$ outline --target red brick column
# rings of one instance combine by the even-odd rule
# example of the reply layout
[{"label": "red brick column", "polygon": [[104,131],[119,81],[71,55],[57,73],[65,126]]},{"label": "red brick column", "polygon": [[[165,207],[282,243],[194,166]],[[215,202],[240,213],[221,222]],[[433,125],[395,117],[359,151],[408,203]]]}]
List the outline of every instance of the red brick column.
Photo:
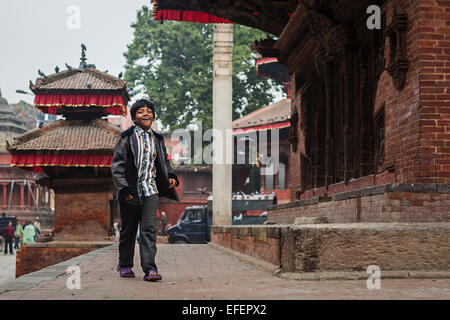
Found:
[{"label": "red brick column", "polygon": [[2,205],[5,209],[7,205],[7,187],[9,183],[0,183],[2,184],[3,192],[3,205]]}]

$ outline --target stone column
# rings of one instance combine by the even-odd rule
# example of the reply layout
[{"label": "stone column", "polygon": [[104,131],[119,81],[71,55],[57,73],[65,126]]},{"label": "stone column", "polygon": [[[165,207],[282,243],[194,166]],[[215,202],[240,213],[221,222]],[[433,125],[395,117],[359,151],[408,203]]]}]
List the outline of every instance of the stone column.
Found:
[{"label": "stone column", "polygon": [[21,201],[20,206],[23,210],[24,206],[24,184],[25,183],[22,182],[18,183],[20,186],[20,197]]},{"label": "stone column", "polygon": [[6,208],[7,206],[7,185],[10,183],[2,183],[3,193],[3,205],[2,203],[3,208]]},{"label": "stone column", "polygon": [[213,66],[214,70],[213,89],[213,127],[217,133],[221,133],[221,141],[215,145],[214,149],[213,158],[213,225],[232,225],[232,166],[229,158],[231,150],[227,150],[232,142],[230,134],[229,141],[227,141],[227,129],[231,134],[232,117],[232,60],[233,38],[233,24],[214,24],[214,51]]},{"label": "stone column", "polygon": [[334,161],[333,157],[334,153],[334,139],[333,134],[334,130],[333,125],[333,118],[332,113],[334,110],[334,104],[333,106],[334,98],[334,70],[332,62],[327,62],[325,70],[326,70],[326,123],[326,152],[325,161],[326,165],[325,184],[327,186],[335,182],[334,172]]}]

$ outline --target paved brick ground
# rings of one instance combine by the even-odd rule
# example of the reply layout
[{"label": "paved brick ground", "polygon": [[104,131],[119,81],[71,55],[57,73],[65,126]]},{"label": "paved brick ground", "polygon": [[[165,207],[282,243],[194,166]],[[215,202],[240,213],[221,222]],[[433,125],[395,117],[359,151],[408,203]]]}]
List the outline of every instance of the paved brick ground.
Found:
[{"label": "paved brick ground", "polygon": [[[15,277],[15,263],[16,257],[14,253],[14,255],[9,255],[11,254],[4,255],[3,251],[1,251],[0,256],[0,284],[13,280]],[[14,252],[15,253],[15,249]]]},{"label": "paved brick ground", "polygon": [[[135,270],[137,277],[133,279],[121,279],[115,269],[118,257],[117,246],[115,245],[101,249],[17,279],[0,288],[0,300],[15,299],[174,299],[179,300],[228,299],[232,300],[243,299],[444,299],[450,299],[450,279],[411,279],[399,280],[381,279],[381,290],[368,290],[364,280],[346,281],[302,281],[285,279],[274,276],[269,272],[217,249],[210,245],[194,245],[184,244],[180,245],[158,244],[157,264],[164,278],[161,282],[151,283],[142,280],[143,274],[140,268],[139,255],[135,259]],[[69,264],[78,264],[81,270],[81,290],[69,290],[66,286],[68,275],[63,273]],[[54,277],[59,273],[60,277]]]}]

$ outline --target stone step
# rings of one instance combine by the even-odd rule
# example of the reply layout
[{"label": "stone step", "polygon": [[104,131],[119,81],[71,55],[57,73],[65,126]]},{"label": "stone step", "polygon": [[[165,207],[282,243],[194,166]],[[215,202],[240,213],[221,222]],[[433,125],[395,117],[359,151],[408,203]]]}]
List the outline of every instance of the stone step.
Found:
[{"label": "stone step", "polygon": [[260,259],[277,266],[281,266],[283,272],[300,272],[304,273],[317,272],[367,272],[368,266],[378,266],[381,271],[417,270],[422,271],[450,271],[450,222],[435,222],[431,223],[331,223],[288,225],[257,225],[235,226],[211,226],[211,242],[231,249],[246,255]]},{"label": "stone step", "polygon": [[328,218],[326,217],[297,217],[296,219],[295,217],[294,225],[315,224],[328,223],[329,223]]},{"label": "stone step", "polygon": [[350,223],[342,224],[293,225],[282,232],[280,244],[281,248],[281,265],[284,272],[351,271],[366,271],[369,266],[374,265],[379,267],[381,271],[396,270],[450,270],[450,223]]}]

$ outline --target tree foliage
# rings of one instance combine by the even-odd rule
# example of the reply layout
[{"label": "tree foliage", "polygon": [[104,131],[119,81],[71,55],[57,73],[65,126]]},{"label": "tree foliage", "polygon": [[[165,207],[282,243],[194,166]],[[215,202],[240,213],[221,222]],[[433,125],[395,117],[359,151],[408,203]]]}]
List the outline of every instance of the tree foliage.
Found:
[{"label": "tree foliage", "polygon": [[[167,129],[184,128],[196,121],[202,121],[203,130],[211,128],[212,124],[213,40],[213,25],[196,23],[167,21],[163,23],[153,20],[150,9],[144,6],[137,14],[137,21],[131,25],[134,30],[134,38],[125,55],[126,61],[125,79],[129,88],[136,93],[143,93],[156,104],[156,116]],[[233,120],[271,103],[277,93],[281,93],[281,86],[270,79],[260,77],[256,74],[255,59],[255,53],[251,51],[250,46],[253,41],[268,37],[261,31],[238,25],[234,25],[233,70]]]}]

